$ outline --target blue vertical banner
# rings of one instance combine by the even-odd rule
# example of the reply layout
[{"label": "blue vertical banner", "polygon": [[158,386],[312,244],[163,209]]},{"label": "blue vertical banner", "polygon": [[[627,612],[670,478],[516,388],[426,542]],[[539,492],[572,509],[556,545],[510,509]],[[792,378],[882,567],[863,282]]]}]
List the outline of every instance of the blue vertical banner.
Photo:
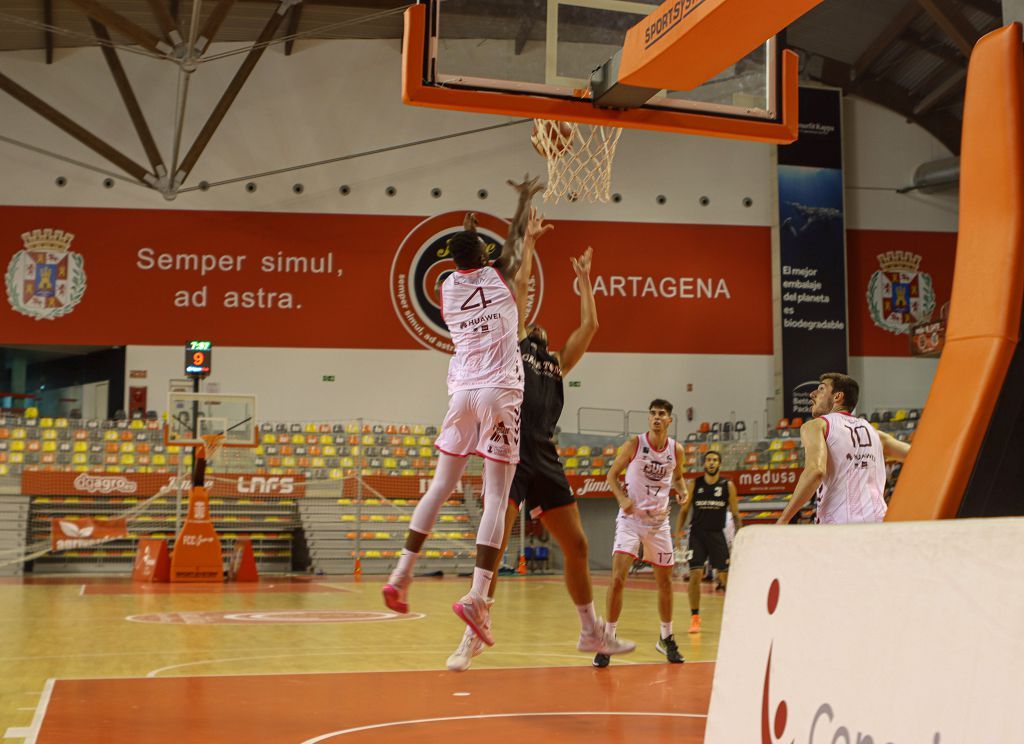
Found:
[{"label": "blue vertical banner", "polygon": [[778,147],[778,193],[779,197],[781,309],[781,350],[785,416],[808,418],[810,413],[809,393],[817,386],[818,377],[825,372],[847,372],[848,350],[844,200],[841,127],[841,91],[815,88],[800,88],[799,137],[795,144]]}]

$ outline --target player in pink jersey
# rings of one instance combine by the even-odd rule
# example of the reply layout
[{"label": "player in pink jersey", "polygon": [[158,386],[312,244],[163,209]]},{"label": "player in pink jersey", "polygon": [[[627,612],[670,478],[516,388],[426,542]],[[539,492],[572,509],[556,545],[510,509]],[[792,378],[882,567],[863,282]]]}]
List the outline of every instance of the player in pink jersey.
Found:
[{"label": "player in pink jersey", "polygon": [[[519,455],[520,414],[523,392],[523,368],[518,346],[518,306],[511,285],[538,238],[550,229],[531,208],[527,220],[522,219],[537,188],[536,179],[515,186],[520,193],[519,210],[499,260],[489,265],[484,241],[472,228],[455,234],[447,244],[457,269],[441,285],[442,313],[456,349],[448,371],[449,408],[434,446],[440,451],[432,483],[414,510],[404,548],[397,565],[381,591],[387,606],[398,613],[408,612],[407,594],[415,562],[444,502],[450,497],[466,466],[466,457],[475,453],[485,458],[483,484],[484,507],[476,539],[476,563],[471,591],[452,607],[454,611],[486,645],[493,645],[486,597],[502,540],[504,512]],[[472,227],[471,215],[467,215],[467,226]]]},{"label": "player in pink jersey", "polygon": [[851,415],[859,399],[859,384],[852,378],[842,373],[825,373],[819,379],[819,385],[811,394],[813,419],[803,424],[801,434],[805,455],[805,465],[789,503],[778,520],[778,524],[788,524],[818,490],[816,522],[825,524],[869,523],[883,521],[887,508],[884,497],[886,475],[885,460],[903,461],[910,450],[910,445],[874,428],[866,421]]},{"label": "player in pink jersey", "polygon": [[[667,656],[669,662],[681,664],[684,660],[675,642],[672,626],[672,572],[674,564],[674,553],[670,520],[670,489],[675,487],[678,501],[686,492],[683,477],[683,447],[667,434],[672,421],[672,403],[658,398],[649,405],[649,431],[628,441],[621,447],[607,476],[607,481],[620,507],[616,522],[613,552],[612,581],[607,596],[606,633],[614,637],[622,606],[622,596],[629,570],[643,544],[643,560],[653,566],[658,590],[658,603],[661,626],[656,649]],[[606,667],[610,661],[610,655],[599,653],[594,658],[593,666]],[[626,488],[622,487],[618,479],[625,470]]]}]

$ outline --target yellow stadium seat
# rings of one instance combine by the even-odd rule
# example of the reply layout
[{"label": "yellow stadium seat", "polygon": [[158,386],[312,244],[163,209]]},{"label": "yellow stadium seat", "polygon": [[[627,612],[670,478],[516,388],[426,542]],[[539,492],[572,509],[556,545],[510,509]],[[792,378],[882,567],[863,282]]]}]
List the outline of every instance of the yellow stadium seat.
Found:
[{"label": "yellow stadium seat", "polygon": [[322,445],[333,445],[333,438],[330,434],[325,434],[320,436],[318,441]]},{"label": "yellow stadium seat", "polygon": [[352,423],[346,424],[345,428],[345,432],[349,434],[357,434],[361,431],[358,423]]},{"label": "yellow stadium seat", "polygon": [[275,435],[271,432],[267,432],[262,435],[261,439],[262,443],[267,444],[274,444],[276,441]]},{"label": "yellow stadium seat", "polygon": [[24,440],[15,440],[10,443],[10,448],[12,452],[22,452],[26,449],[26,445]]},{"label": "yellow stadium seat", "polygon": [[86,464],[88,460],[87,454],[77,453],[72,455],[72,463],[78,465],[82,464]]},{"label": "yellow stadium seat", "polygon": [[771,439],[768,449],[772,451],[778,450],[782,449],[783,445],[783,441],[779,439]]},{"label": "yellow stadium seat", "polygon": [[23,428],[14,428],[11,433],[11,438],[14,439],[24,440],[26,437],[26,430]]},{"label": "yellow stadium seat", "polygon": [[44,440],[57,440],[57,431],[53,429],[49,429],[45,431],[44,430],[42,438]]},{"label": "yellow stadium seat", "polygon": [[44,441],[42,444],[42,452],[55,452],[57,449],[57,442],[53,441]]},{"label": "yellow stadium seat", "polygon": [[56,418],[53,425],[57,428],[67,428],[69,424],[67,418]]},{"label": "yellow stadium seat", "polygon": [[130,422],[129,427],[130,429],[134,430],[145,429],[145,422],[141,419],[134,419]]}]

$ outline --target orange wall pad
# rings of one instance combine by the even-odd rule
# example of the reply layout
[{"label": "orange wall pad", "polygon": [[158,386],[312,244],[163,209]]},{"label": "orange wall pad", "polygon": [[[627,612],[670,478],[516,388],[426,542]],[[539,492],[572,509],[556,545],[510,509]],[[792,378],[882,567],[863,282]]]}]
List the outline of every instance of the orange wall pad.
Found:
[{"label": "orange wall pad", "polygon": [[[415,672],[73,680],[56,680],[36,744],[104,744],[111,741],[137,741],[158,744],[192,741],[206,744],[306,742],[321,736],[323,741],[395,742],[400,741],[557,741],[561,744],[660,742],[699,744],[703,741],[714,663],[625,665],[602,671],[588,667],[479,670],[460,675],[445,671]],[[366,726],[357,736],[325,735]]]},{"label": "orange wall pad", "polygon": [[1024,105],[1021,94],[1024,81],[1021,23],[1013,23],[982,38],[975,46],[969,65],[965,100],[960,189],[960,225],[946,345],[908,459],[903,468],[886,519],[892,521],[956,517],[1001,388],[1020,381],[1006,381],[1006,373],[1019,340],[1024,272]]}]

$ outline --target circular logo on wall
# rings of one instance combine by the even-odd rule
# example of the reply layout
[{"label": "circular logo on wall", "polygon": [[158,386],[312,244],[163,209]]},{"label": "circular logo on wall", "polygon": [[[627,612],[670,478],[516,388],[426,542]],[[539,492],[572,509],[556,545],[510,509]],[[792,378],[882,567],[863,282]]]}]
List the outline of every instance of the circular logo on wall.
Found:
[{"label": "circular logo on wall", "polygon": [[[449,242],[454,235],[462,230],[465,212],[449,212],[428,218],[415,227],[398,247],[390,271],[390,290],[394,308],[403,327],[423,346],[450,354],[455,353],[451,338],[441,313],[440,284],[456,267],[450,255]],[[489,259],[493,261],[500,257],[509,226],[508,221],[483,213],[477,213],[477,231],[485,241]],[[527,300],[527,323],[533,322],[539,311],[543,294],[543,275],[539,258],[535,253]]]},{"label": "circular logo on wall", "polygon": [[21,235],[25,249],[16,252],[8,264],[5,279],[8,301],[15,311],[36,319],[56,319],[71,312],[81,300],[86,290],[86,278],[83,255],[69,250],[74,234],[47,228],[32,230]]}]

